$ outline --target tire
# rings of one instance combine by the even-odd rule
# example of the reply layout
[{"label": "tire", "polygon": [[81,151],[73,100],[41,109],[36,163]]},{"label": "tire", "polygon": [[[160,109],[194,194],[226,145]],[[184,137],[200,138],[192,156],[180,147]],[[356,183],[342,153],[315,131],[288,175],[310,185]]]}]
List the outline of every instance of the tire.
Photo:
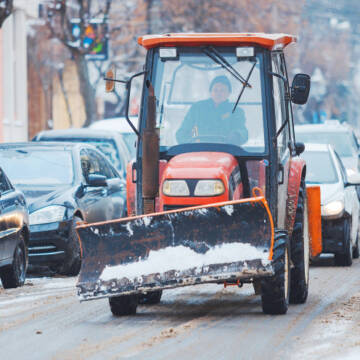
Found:
[{"label": "tire", "polygon": [[136,314],[137,307],[139,299],[138,295],[123,295],[125,296],[110,297],[109,300],[110,309],[113,315],[116,316],[121,316],[132,315]]},{"label": "tire", "polygon": [[360,254],[359,253],[359,237],[357,233],[355,248],[354,246],[353,251],[353,259],[358,259]]},{"label": "tire", "polygon": [[308,294],[309,280],[309,241],[308,224],[307,203],[305,183],[303,178],[301,182],[296,213],[294,226],[290,245],[291,247],[291,259],[294,267],[291,271],[290,302],[293,304],[301,304],[306,302]]},{"label": "tire", "polygon": [[142,304],[147,304],[152,305],[157,304],[160,302],[162,294],[162,290],[157,290],[159,291],[152,291],[145,294],[140,294],[139,297],[139,303]]},{"label": "tire", "polygon": [[78,276],[81,266],[81,256],[79,240],[75,230],[76,223],[83,220],[75,215],[73,218],[72,226],[69,233],[68,246],[66,250],[66,258],[63,264],[58,268],[58,272],[63,275],[70,276]]},{"label": "tire", "polygon": [[336,253],[335,256],[335,264],[338,266],[351,266],[352,264],[352,256],[353,250],[352,252],[351,235],[351,224],[349,219],[345,218],[343,224],[343,239],[344,249],[342,253]]},{"label": "tire", "polygon": [[3,286],[6,289],[11,288],[15,288],[24,285],[25,280],[28,261],[27,249],[25,243],[24,239],[24,235],[20,233],[18,239],[18,243],[15,249],[14,254],[13,261],[11,265],[6,267],[2,269],[0,275]]},{"label": "tire", "polygon": [[290,262],[288,238],[286,232],[275,232],[274,248],[273,251],[273,268],[275,273],[272,277],[261,280],[262,305],[263,313],[268,314],[277,315],[286,313],[288,309],[290,288],[291,279],[290,272]]}]

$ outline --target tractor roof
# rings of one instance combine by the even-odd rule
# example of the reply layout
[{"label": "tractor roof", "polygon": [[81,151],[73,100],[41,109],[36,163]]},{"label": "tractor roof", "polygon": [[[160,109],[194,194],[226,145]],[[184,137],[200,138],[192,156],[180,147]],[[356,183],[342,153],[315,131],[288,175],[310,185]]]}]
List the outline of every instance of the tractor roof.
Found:
[{"label": "tractor roof", "polygon": [[271,50],[276,50],[285,48],[288,44],[298,41],[294,35],[281,34],[249,33],[168,33],[170,34],[156,35],[146,35],[138,38],[138,43],[147,49],[162,46],[198,46],[207,45],[230,46],[259,46]]}]

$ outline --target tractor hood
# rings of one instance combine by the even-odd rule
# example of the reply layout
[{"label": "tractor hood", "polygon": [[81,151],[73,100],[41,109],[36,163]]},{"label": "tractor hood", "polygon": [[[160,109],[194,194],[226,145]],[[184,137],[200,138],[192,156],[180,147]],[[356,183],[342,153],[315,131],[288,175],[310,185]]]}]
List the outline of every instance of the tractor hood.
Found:
[{"label": "tractor hood", "polygon": [[236,159],[230,154],[219,152],[194,152],[192,153],[188,153],[177,155],[170,160],[163,174],[163,179],[213,179],[226,177],[227,179],[233,170],[237,165]]}]

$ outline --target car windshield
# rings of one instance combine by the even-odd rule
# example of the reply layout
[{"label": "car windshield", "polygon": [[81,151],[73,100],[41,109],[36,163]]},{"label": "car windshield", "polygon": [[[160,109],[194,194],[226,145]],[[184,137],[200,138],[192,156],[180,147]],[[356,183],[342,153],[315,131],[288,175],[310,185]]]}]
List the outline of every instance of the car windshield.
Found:
[{"label": "car windshield", "polygon": [[74,178],[73,163],[71,151],[61,150],[53,150],[44,148],[38,149],[25,148],[19,149],[2,149],[0,152],[0,163],[11,181],[15,185],[59,185],[72,184]]},{"label": "car windshield", "polygon": [[96,147],[99,151],[103,153],[113,166],[119,170],[123,171],[121,163],[120,158],[115,142],[111,139],[105,139],[101,138],[97,139],[91,138],[77,138],[73,137],[69,138],[68,137],[64,138],[54,138],[50,137],[48,138],[44,136],[40,138],[40,141],[57,141],[76,142],[80,142],[90,144]]},{"label": "car windshield", "polygon": [[305,151],[302,155],[306,162],[307,167],[306,172],[306,183],[313,183],[320,184],[324,183],[327,184],[339,182],[338,177],[333,161],[329,152],[321,151]]},{"label": "car windshield", "polygon": [[296,132],[296,140],[302,142],[306,143],[310,143],[331,144],[340,157],[350,157],[354,155],[356,150],[356,145],[354,140],[350,133],[342,131],[336,132]]},{"label": "car windshield", "polygon": [[[243,86],[243,81],[239,81],[231,72],[200,49],[196,48],[178,48],[176,59],[161,59],[157,55],[153,82],[155,86],[155,95],[157,99],[157,126],[160,130],[160,151],[165,151],[173,146],[189,143],[210,143],[235,145],[251,153],[261,153],[265,152],[263,107],[260,72],[262,59],[261,54],[253,57],[237,57],[235,47],[230,48],[217,48],[218,53],[231,65],[242,78],[248,79],[250,86]],[[243,92],[239,102],[234,110],[234,106],[242,90]]]}]

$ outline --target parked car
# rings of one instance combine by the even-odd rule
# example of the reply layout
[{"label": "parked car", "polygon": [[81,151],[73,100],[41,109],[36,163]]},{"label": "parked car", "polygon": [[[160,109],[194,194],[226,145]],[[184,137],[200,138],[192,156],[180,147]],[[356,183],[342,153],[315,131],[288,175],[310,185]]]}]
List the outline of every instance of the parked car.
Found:
[{"label": "parked car", "polygon": [[28,262],[29,225],[29,219],[27,206],[23,193],[13,186],[3,170],[0,167],[0,276],[2,284],[4,288],[13,288],[24,285]]},{"label": "parked car", "polygon": [[34,137],[32,141],[55,141],[78,142],[88,143],[94,146],[104,154],[110,162],[119,172],[124,178],[126,175],[126,168],[128,163],[131,159],[130,153],[121,135],[115,131],[82,128],[80,129],[50,130],[41,132]]},{"label": "parked car", "polygon": [[348,174],[351,174],[355,172],[360,172],[359,147],[355,134],[351,127],[343,124],[336,120],[329,120],[322,124],[299,125],[295,126],[296,141],[307,143],[331,144],[339,156],[340,156]]},{"label": "parked car", "polygon": [[[124,117],[117,118],[113,118],[100,120],[96,121],[89,126],[91,129],[116,131],[120,133],[127,145],[132,158],[136,158],[136,148],[137,136]],[[138,116],[130,116],[130,120],[135,127],[138,128]]]},{"label": "parked car", "polygon": [[29,262],[34,265],[47,265],[52,269],[62,274],[69,275],[77,275],[81,264],[79,243],[75,230],[76,222],[98,222],[123,217],[125,213],[126,192],[124,180],[115,169],[99,151],[93,146],[81,143],[37,142],[19,143],[0,144],[0,162],[14,184],[23,191],[28,204],[30,225]]},{"label": "parked car", "polygon": [[324,253],[335,253],[335,264],[342,266],[350,266],[353,258],[359,258],[359,212],[360,206],[356,191],[355,186],[360,184],[360,173],[347,174],[344,166],[339,156],[329,144],[305,144],[305,152],[301,155],[306,161],[307,166],[306,173],[306,181],[308,185],[315,184],[319,184],[321,193],[321,206],[323,249]]}]

